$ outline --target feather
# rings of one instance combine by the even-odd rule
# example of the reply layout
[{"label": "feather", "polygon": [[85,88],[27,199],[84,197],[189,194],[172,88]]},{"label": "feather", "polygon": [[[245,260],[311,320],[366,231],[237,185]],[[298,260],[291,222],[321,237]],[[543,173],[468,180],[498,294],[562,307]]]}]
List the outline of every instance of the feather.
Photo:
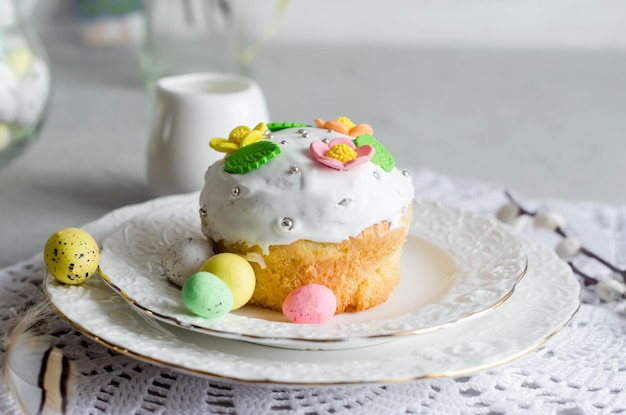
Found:
[{"label": "feather", "polygon": [[55,314],[45,302],[41,301],[28,309],[24,313],[17,317],[14,327],[7,331],[3,340],[4,350],[6,350],[4,366],[5,370],[5,380],[11,391],[16,402],[25,414],[49,415],[66,413],[69,396],[70,385],[73,380],[72,362],[63,354],[60,348],[54,346],[56,338],[45,333],[48,322]]}]

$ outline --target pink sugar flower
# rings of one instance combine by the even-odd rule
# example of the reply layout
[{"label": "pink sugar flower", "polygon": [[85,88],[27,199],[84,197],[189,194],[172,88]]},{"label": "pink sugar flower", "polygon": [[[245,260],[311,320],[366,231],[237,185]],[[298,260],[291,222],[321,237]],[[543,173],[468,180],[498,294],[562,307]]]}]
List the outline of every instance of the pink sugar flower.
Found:
[{"label": "pink sugar flower", "polygon": [[364,145],[356,147],[352,140],[343,137],[339,137],[332,140],[328,144],[322,141],[315,141],[310,144],[310,149],[313,156],[317,161],[331,168],[344,171],[354,169],[367,162],[373,157],[375,150],[373,146],[369,145]]}]

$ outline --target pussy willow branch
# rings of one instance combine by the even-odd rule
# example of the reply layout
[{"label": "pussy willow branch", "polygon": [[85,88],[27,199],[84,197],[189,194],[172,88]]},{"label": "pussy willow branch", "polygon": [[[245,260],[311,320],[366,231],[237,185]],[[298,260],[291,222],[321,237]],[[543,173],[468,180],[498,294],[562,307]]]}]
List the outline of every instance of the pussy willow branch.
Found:
[{"label": "pussy willow branch", "polygon": [[[582,245],[579,252],[584,255],[595,260],[605,266],[612,271],[620,275],[622,279],[626,279],[626,270],[619,269],[619,268],[597,254],[589,250]],[[573,271],[581,276],[585,285],[591,285],[596,284],[598,280],[590,276],[582,271],[573,264],[572,261],[568,261]],[[527,215],[533,217],[537,214],[526,209],[518,203],[508,190],[504,192],[508,200],[518,208],[521,214]],[[558,227],[553,231],[564,238],[568,237],[567,233],[560,227]]]}]

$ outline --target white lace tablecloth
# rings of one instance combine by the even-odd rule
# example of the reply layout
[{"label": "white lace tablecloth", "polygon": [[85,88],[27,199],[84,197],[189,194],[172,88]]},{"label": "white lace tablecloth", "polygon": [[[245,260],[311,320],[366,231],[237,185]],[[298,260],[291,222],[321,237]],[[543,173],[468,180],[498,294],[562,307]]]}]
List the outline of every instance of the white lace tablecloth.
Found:
[{"label": "white lace tablecloth", "polygon": [[[431,379],[394,384],[335,387],[288,387],[272,385],[245,384],[197,377],[141,362],[109,350],[85,337],[58,317],[54,316],[38,329],[49,335],[79,369],[73,382],[67,412],[75,414],[207,414],[358,414],[513,414],[520,413],[569,415],[626,413],[626,323],[623,303],[615,305],[599,302],[592,290],[584,289],[582,307],[570,324],[537,350],[508,364],[463,377]],[[516,195],[526,208],[557,211],[566,218],[568,232],[581,238],[585,246],[622,268],[626,267],[626,208],[599,204],[553,200],[527,200],[521,195]],[[493,185],[452,179],[430,171],[413,172],[417,197],[437,200],[491,216],[506,200],[502,188]],[[40,254],[28,261],[0,270],[0,330],[5,334],[33,305],[42,301],[41,286],[45,268]],[[4,379],[0,383],[0,414],[18,414],[21,410],[15,405],[6,383]],[[599,278],[608,278],[609,271],[582,257],[576,265]],[[526,231],[537,241],[554,246],[558,238],[547,231],[531,230]],[[1,350],[4,366],[5,346]]]}]

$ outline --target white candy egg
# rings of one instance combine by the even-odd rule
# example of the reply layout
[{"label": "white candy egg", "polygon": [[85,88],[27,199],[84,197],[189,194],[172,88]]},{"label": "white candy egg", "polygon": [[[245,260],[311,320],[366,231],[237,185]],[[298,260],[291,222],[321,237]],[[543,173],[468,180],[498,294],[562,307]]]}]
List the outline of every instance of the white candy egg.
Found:
[{"label": "white candy egg", "polygon": [[211,242],[203,238],[197,237],[190,237],[176,240],[163,254],[161,258],[164,273],[168,280],[177,286],[182,287],[189,276],[197,272],[200,266],[209,258],[215,254],[214,248]]}]

